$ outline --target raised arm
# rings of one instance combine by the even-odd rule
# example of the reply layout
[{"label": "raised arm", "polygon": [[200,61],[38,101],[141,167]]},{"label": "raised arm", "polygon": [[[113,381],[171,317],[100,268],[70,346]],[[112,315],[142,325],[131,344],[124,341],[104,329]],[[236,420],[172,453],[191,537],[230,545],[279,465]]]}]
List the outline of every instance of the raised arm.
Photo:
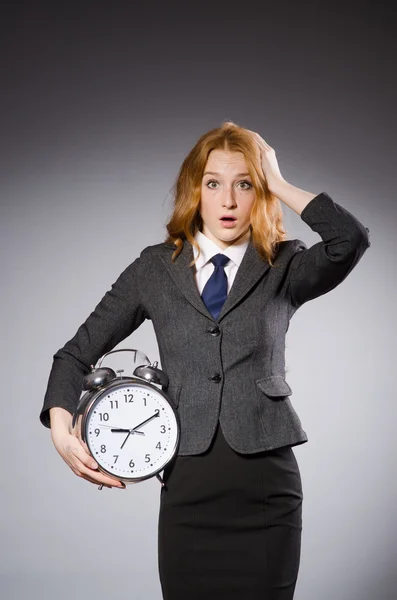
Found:
[{"label": "raised arm", "polygon": [[349,211],[333,201],[327,193],[314,194],[298,188],[286,181],[281,174],[274,149],[256,132],[251,132],[260,152],[262,168],[266,178],[270,192],[298,214],[309,226],[321,236],[322,240],[308,249],[302,240],[293,240],[289,242],[288,253],[290,257],[285,279],[285,290],[293,308],[292,312],[304,303],[328,292],[344,280],[351,270],[355,267],[370,244],[368,233],[369,229],[365,227]]},{"label": "raised arm", "polygon": [[292,249],[293,255],[289,262],[286,277],[287,285],[286,290],[292,306],[296,309],[306,302],[324,294],[333,289],[342,282],[357,264],[366,250],[370,245],[368,230],[349,211],[333,201],[327,193],[322,192],[308,202],[300,215],[303,221],[307,223],[312,230],[318,232],[322,240],[309,248],[300,240],[294,240]]}]

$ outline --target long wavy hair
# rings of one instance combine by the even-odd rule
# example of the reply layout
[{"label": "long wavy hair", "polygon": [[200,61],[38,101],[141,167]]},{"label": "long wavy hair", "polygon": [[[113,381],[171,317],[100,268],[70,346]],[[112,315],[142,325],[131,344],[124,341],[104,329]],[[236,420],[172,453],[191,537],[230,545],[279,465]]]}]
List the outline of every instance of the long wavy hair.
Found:
[{"label": "long wavy hair", "polygon": [[[262,168],[259,148],[251,133],[246,129],[231,121],[224,121],[221,127],[213,129],[201,136],[184,160],[182,164],[172,189],[174,200],[173,212],[166,226],[168,234],[164,243],[173,244],[177,247],[172,255],[173,262],[181,251],[185,240],[191,243],[200,255],[200,249],[194,237],[198,230],[202,229],[203,222],[199,210],[201,195],[202,179],[210,152],[216,149],[239,152],[244,154],[255,193],[255,198],[251,211],[251,241],[261,257],[274,267],[273,260],[277,254],[279,241],[285,241],[286,233],[283,227],[283,214],[280,201],[270,193],[265,175]],[[189,266],[195,264],[194,259]]]}]

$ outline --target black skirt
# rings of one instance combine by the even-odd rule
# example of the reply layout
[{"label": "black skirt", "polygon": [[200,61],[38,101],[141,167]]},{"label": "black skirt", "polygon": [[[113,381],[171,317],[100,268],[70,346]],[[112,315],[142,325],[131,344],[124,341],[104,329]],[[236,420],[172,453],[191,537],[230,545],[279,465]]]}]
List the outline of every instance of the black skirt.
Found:
[{"label": "black skirt", "polygon": [[292,600],[299,570],[302,524],[302,484],[298,463],[290,446],[252,454],[239,454],[227,444],[219,424],[210,448],[203,454],[191,456],[176,456],[166,467],[163,474],[166,485],[161,490],[158,530],[158,561],[160,581],[164,600]]}]

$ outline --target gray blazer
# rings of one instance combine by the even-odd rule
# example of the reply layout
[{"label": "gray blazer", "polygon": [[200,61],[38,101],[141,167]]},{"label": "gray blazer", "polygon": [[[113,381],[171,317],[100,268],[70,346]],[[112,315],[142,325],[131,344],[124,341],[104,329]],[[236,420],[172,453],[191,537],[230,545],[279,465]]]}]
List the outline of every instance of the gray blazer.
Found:
[{"label": "gray blazer", "polygon": [[40,419],[49,428],[49,407],[60,406],[73,413],[80,397],[83,377],[104,353],[108,352],[140,326],[146,318],[152,321],[159,349],[160,365],[169,377],[168,393],[180,417],[181,433],[178,455],[195,455],[208,450],[219,419],[225,438],[232,448],[241,453],[253,453],[283,446],[303,444],[308,439],[290,399],[292,391],[285,378],[285,338],[290,319],[298,308],[308,301],[329,292],[345,279],[370,245],[368,231],[351,213],[333,201],[327,193],[320,193],[308,203],[301,213],[302,220],[323,239],[309,248],[301,240],[295,239],[282,242],[273,267],[263,260],[250,241],[218,320],[214,320],[201,299],[195,282],[193,269],[187,266],[193,258],[193,247],[186,241],[181,253],[173,264],[170,259],[175,246],[161,243],[145,248],[137,259],[126,268],[74,336],[55,354]]}]

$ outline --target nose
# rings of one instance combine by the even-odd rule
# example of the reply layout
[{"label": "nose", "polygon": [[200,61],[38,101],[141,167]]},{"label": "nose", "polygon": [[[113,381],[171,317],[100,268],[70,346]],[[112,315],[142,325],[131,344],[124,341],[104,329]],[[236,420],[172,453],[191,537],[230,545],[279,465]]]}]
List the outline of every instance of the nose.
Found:
[{"label": "nose", "polygon": [[236,206],[236,202],[234,194],[233,189],[232,187],[228,188],[225,188],[225,191],[222,200],[222,206],[223,206],[228,209],[232,208],[232,207]]}]

